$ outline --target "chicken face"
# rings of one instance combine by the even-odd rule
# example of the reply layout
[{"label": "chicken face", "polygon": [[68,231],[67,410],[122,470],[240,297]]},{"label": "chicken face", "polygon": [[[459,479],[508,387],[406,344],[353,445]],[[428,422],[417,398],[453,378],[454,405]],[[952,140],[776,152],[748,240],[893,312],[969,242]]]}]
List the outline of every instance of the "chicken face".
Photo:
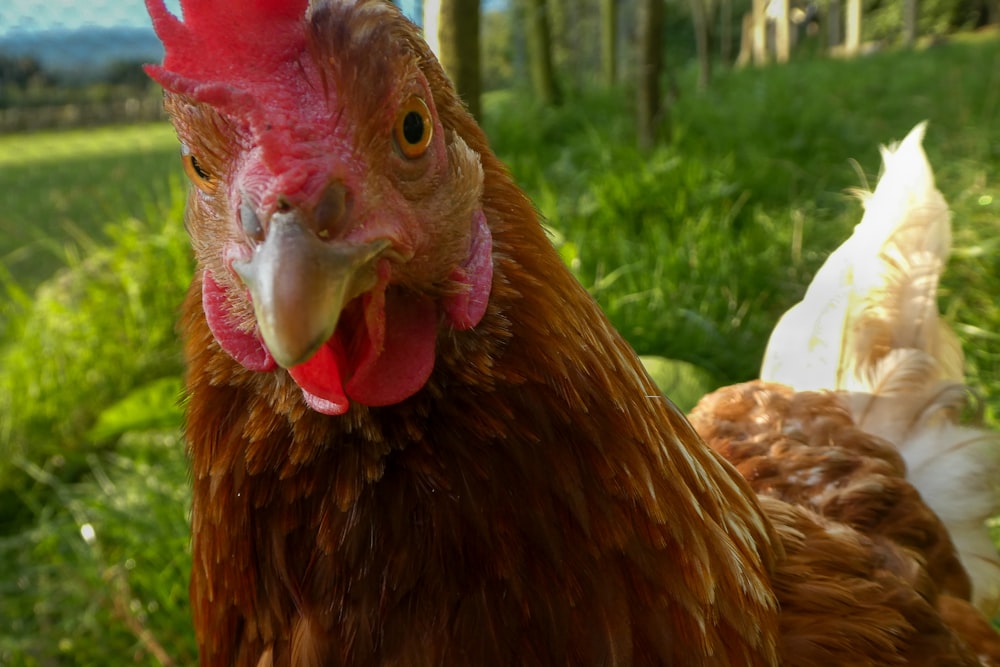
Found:
[{"label": "chicken face", "polygon": [[442,325],[464,330],[477,324],[485,310],[492,278],[491,237],[480,202],[483,177],[479,157],[438,115],[439,98],[454,105],[451,89],[432,90],[425,70],[439,67],[422,43],[399,36],[413,33],[394,8],[380,1],[333,2],[308,8],[302,3],[261,0],[231,8],[228,1],[192,0],[182,3],[184,23],[167,12],[159,0],[147,4],[166,49],[164,64],[147,70],[168,91],[166,104],[178,130],[186,170],[194,185],[186,219],[202,274],[202,296],[206,319],[221,347],[247,368],[264,373],[283,367],[299,385],[310,408],[332,415],[346,412],[351,400],[376,407],[406,399],[422,387],[432,371],[437,337]]}]

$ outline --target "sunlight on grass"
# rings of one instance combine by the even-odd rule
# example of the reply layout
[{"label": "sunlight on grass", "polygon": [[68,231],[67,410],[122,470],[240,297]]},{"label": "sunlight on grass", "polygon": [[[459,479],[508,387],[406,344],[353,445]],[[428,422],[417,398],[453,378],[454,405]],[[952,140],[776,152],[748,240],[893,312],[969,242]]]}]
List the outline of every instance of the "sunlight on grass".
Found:
[{"label": "sunlight on grass", "polygon": [[77,160],[95,156],[105,157],[170,148],[176,150],[177,140],[172,126],[166,122],[146,125],[94,128],[66,131],[55,131],[26,134],[0,135],[0,168],[23,164],[69,159]]},{"label": "sunlight on grass", "polygon": [[[0,136],[0,188],[4,193],[4,205],[0,210],[0,262],[24,286],[30,289],[74,256],[79,256],[81,248],[108,241],[108,227],[126,217],[149,218],[158,206],[172,197],[170,190],[178,185],[183,177],[176,140],[171,127],[165,123],[133,127],[105,128],[6,136]],[[3,324],[5,308],[0,304],[0,330]]]}]

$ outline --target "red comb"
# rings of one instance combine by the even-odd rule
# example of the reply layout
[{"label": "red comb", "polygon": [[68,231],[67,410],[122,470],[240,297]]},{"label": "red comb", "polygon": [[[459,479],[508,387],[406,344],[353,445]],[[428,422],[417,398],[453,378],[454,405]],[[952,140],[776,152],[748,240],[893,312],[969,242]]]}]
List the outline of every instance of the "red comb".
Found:
[{"label": "red comb", "polygon": [[305,201],[316,198],[329,181],[333,156],[344,150],[332,129],[336,124],[338,89],[324,76],[308,43],[311,34],[306,15],[309,0],[181,0],[182,20],[168,12],[162,0],[145,0],[155,29],[166,49],[163,66],[146,66],[147,73],[169,91],[180,94],[200,104],[209,105],[230,121],[227,131],[240,134],[243,145],[253,144],[262,150],[248,169],[262,167],[270,179],[265,189],[258,181],[261,208],[273,204],[279,192],[284,197]]},{"label": "red comb", "polygon": [[[182,21],[168,11],[162,0],[145,0],[155,29],[166,49],[162,68],[150,67],[150,74],[167,87],[171,87],[165,79],[177,84],[178,76],[198,85],[224,81],[242,89],[238,82],[250,83],[265,80],[295,52],[301,50],[305,41],[304,19],[308,0],[181,0]],[[166,72],[172,73],[174,77],[163,77]]]}]

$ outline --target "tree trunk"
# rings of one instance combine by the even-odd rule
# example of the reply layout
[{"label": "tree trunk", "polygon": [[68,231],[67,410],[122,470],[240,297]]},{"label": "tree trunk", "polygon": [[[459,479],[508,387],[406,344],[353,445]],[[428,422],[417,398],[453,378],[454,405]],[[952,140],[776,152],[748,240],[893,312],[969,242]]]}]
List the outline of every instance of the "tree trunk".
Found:
[{"label": "tree trunk", "polygon": [[572,47],[567,38],[567,29],[569,18],[567,11],[567,0],[547,0],[546,4],[553,65],[554,71],[558,71],[568,65],[572,58]]},{"label": "tree trunk", "polygon": [[[437,31],[439,50],[438,55],[442,65],[454,84],[460,96],[476,118],[480,118],[480,100],[481,88],[479,30],[480,18],[480,0],[437,0],[441,3]],[[432,4],[431,0],[425,0],[425,18],[426,7]]]},{"label": "tree trunk", "polygon": [[772,17],[774,21],[775,29],[775,56],[778,63],[787,63],[790,57],[791,46],[789,10],[790,10],[789,0],[771,0],[777,3],[778,8]]},{"label": "tree trunk", "polygon": [[847,0],[847,14],[845,40],[845,50],[847,55],[852,56],[857,55],[860,50],[861,36],[862,6],[860,0]]},{"label": "tree trunk", "polygon": [[706,6],[705,5],[706,0],[690,0],[695,36],[696,49],[699,66],[698,89],[702,91],[707,90],[711,76],[711,60],[709,40],[710,40]]},{"label": "tree trunk", "polygon": [[639,12],[639,46],[637,100],[637,136],[639,148],[649,150],[655,145],[658,134],[658,128],[665,114],[661,107],[660,78],[663,67],[663,29],[664,0],[639,0],[638,6]]},{"label": "tree trunk", "polygon": [[732,0],[720,0],[719,16],[720,50],[720,59],[724,67],[729,67],[732,63],[732,54],[733,38],[732,23],[733,19]]},{"label": "tree trunk", "polygon": [[843,8],[841,0],[830,0],[827,17],[828,27],[828,48],[832,49],[841,45],[842,41]]},{"label": "tree trunk", "polygon": [[904,0],[902,9],[903,13],[903,40],[906,47],[911,48],[915,45],[918,31],[918,0]]},{"label": "tree trunk", "polygon": [[441,8],[442,0],[423,0],[422,18],[423,18],[422,26],[425,40],[436,56],[441,59],[439,31],[439,24],[441,16],[442,6]]},{"label": "tree trunk", "polygon": [[752,12],[748,12],[743,15],[741,30],[740,50],[737,57],[736,64],[737,67],[744,67],[752,63],[755,55],[754,39],[755,35],[755,22]]},{"label": "tree trunk", "polygon": [[753,61],[755,65],[762,65],[767,63],[769,59],[768,37],[766,7],[766,0],[752,0],[752,37],[751,44]]},{"label": "tree trunk", "polygon": [[561,94],[556,81],[553,62],[551,33],[549,26],[547,9],[545,0],[527,0],[526,7],[526,18],[528,22],[528,43],[531,77],[532,83],[536,96],[546,104],[558,106],[561,102]]},{"label": "tree trunk", "polygon": [[617,68],[618,0],[601,0],[600,4],[601,16],[601,53],[602,77],[605,85],[609,87],[614,86],[617,82]]}]

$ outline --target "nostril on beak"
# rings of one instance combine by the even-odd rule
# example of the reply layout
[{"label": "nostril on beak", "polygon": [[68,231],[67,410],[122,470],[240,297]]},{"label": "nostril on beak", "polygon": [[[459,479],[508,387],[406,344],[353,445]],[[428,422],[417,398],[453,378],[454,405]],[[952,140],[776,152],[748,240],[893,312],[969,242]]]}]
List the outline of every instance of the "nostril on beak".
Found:
[{"label": "nostril on beak", "polygon": [[245,196],[242,200],[239,210],[240,222],[244,231],[248,238],[257,243],[263,242],[265,237],[264,229],[262,224],[252,205]]},{"label": "nostril on beak", "polygon": [[334,181],[329,184],[315,207],[313,214],[316,227],[316,233],[319,238],[327,239],[337,235],[342,231],[347,217],[349,205],[348,191],[341,183]]},{"label": "nostril on beak", "polygon": [[318,200],[311,209],[295,205],[289,197],[283,194],[277,194],[274,211],[262,221],[249,197],[244,195],[240,204],[238,213],[241,226],[248,239],[258,245],[264,242],[270,228],[278,217],[293,217],[310,230],[320,239],[329,240],[343,233],[349,215],[350,201],[349,194],[345,186],[336,181],[331,181],[327,186]]}]

